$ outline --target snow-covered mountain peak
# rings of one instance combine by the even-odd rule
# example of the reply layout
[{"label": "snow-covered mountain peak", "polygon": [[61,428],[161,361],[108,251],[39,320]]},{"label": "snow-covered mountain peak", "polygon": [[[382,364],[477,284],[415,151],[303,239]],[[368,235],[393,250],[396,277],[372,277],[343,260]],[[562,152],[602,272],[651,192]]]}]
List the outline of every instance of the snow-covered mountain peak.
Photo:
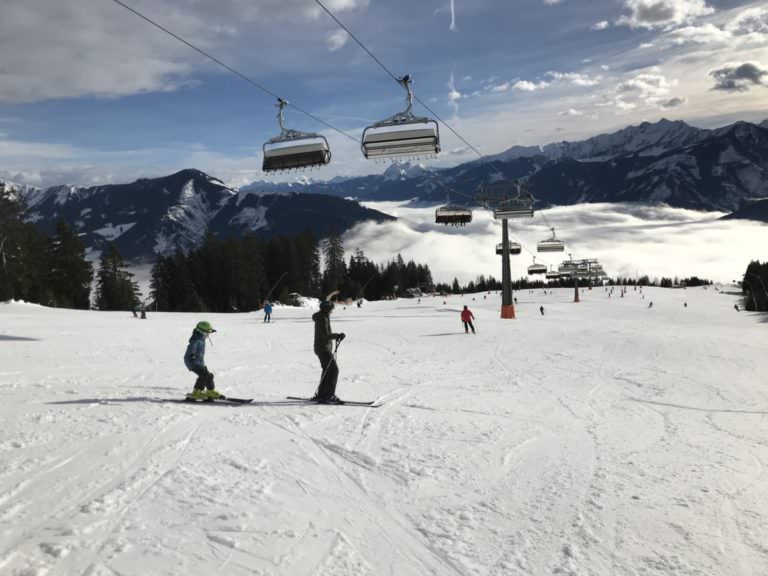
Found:
[{"label": "snow-covered mountain peak", "polygon": [[422,163],[411,164],[410,162],[394,162],[383,172],[382,176],[385,181],[392,181],[416,178],[431,171]]}]

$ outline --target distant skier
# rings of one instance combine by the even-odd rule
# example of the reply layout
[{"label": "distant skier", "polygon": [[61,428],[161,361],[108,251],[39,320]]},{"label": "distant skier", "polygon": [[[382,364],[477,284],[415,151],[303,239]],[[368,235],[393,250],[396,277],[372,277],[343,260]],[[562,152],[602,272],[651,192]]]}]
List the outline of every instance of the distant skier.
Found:
[{"label": "distant skier", "polygon": [[184,357],[184,362],[187,368],[198,376],[194,385],[193,392],[187,396],[194,400],[205,400],[218,398],[222,396],[215,389],[214,380],[214,376],[208,369],[205,364],[205,341],[212,333],[216,332],[208,321],[201,321],[196,326],[188,342],[188,345]]},{"label": "distant skier", "polygon": [[687,308],[687,302],[684,302],[684,307]]},{"label": "distant skier", "polygon": [[330,322],[330,314],[334,308],[334,303],[326,300],[320,303],[320,310],[311,316],[315,326],[314,339],[314,351],[320,362],[322,369],[321,381],[313,398],[316,402],[326,404],[343,403],[335,394],[339,371],[332,348],[332,341],[341,342],[345,337],[345,333],[332,333]]},{"label": "distant skier", "polygon": [[651,301],[648,306],[649,309],[653,307],[653,302]]},{"label": "distant skier", "polygon": [[473,334],[475,334],[475,328],[472,322],[474,318],[473,314],[465,304],[461,313],[461,320],[464,324],[465,329],[465,333],[469,334],[469,329],[471,328]]},{"label": "distant skier", "polygon": [[543,304],[541,307],[540,305],[539,311],[540,309],[540,313],[543,317],[544,313],[544,309]]},{"label": "distant skier", "polygon": [[271,302],[267,301],[264,306],[264,322],[269,323],[271,322],[271,316],[273,308]]},{"label": "distant skier", "polygon": [[140,313],[140,319],[147,319],[146,309],[143,306]]},{"label": "distant skier", "polygon": [[740,310],[739,306],[738,304],[734,304],[734,308],[738,313]]}]

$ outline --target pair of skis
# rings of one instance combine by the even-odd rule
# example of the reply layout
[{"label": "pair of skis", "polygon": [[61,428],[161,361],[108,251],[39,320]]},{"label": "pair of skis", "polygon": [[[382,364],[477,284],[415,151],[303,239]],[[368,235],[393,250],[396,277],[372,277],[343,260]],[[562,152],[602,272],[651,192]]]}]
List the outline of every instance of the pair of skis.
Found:
[{"label": "pair of skis", "polygon": [[375,401],[356,401],[340,400],[332,402],[321,402],[309,397],[287,396],[286,399],[291,400],[317,404],[324,404],[334,406],[353,406],[377,408],[381,406],[382,404]]},{"label": "pair of skis", "polygon": [[[183,400],[188,403],[205,404],[223,404],[242,405],[252,403],[254,398],[240,398],[225,396],[212,399],[196,399],[188,396]],[[381,406],[382,404],[375,401],[340,401],[329,403],[327,405],[346,406],[352,406],[376,408]],[[287,396],[286,399],[290,400],[316,404],[325,404],[312,398],[307,397]]]}]

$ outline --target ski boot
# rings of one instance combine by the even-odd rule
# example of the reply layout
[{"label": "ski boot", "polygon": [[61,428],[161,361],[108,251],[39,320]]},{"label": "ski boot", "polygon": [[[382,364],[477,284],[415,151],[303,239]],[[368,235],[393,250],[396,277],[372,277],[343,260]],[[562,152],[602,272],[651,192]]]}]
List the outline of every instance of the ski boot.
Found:
[{"label": "ski boot", "polygon": [[214,389],[209,389],[204,392],[205,398],[205,399],[210,401],[213,400],[223,398],[223,395],[216,390]]},{"label": "ski boot", "polygon": [[205,390],[201,389],[195,389],[185,397],[189,400],[198,401],[203,401],[207,399]]}]

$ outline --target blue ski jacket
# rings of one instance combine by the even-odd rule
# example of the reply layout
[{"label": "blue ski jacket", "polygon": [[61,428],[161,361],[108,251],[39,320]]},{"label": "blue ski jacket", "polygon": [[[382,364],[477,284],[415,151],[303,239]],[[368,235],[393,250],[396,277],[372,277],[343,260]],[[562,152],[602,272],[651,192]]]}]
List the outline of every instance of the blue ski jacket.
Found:
[{"label": "blue ski jacket", "polygon": [[264,310],[265,314],[270,315],[271,315],[273,308],[271,304],[267,304],[264,306]]},{"label": "blue ski jacket", "polygon": [[194,330],[188,342],[188,345],[184,357],[184,362],[187,368],[191,370],[194,368],[200,368],[205,366],[205,362],[204,358],[205,354],[205,335],[197,330]]}]

